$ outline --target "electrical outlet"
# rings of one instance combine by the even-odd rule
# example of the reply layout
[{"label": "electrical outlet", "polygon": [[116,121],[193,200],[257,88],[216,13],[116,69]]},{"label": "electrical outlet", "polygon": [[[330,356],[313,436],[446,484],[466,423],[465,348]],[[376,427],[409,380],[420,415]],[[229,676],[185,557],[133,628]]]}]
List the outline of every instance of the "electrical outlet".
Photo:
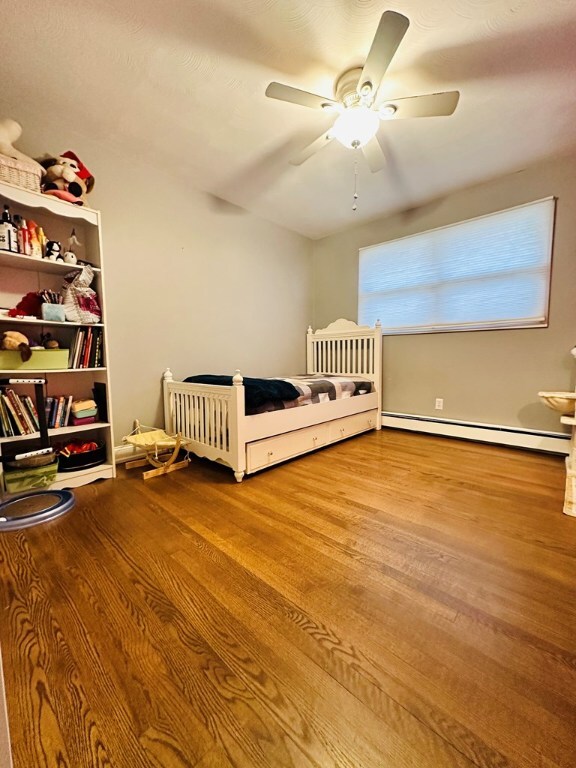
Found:
[{"label": "electrical outlet", "polygon": [[444,401],[443,398],[436,398],[435,403],[435,409],[440,410],[442,410],[444,405]]}]

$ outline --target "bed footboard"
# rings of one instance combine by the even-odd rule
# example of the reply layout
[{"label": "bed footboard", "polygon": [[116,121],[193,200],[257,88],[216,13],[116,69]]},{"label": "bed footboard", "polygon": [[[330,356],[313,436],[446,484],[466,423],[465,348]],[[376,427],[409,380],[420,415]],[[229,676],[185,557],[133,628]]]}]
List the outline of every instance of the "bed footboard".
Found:
[{"label": "bed footboard", "polygon": [[237,482],[242,481],[246,468],[246,451],[243,436],[242,420],[244,419],[244,390],[242,377],[238,370],[233,378],[233,386],[216,386],[179,382],[174,381],[172,372],[168,368],[163,375],[164,389],[164,411],[167,431],[180,433],[191,441],[190,449],[194,454],[225,464],[233,469]]}]

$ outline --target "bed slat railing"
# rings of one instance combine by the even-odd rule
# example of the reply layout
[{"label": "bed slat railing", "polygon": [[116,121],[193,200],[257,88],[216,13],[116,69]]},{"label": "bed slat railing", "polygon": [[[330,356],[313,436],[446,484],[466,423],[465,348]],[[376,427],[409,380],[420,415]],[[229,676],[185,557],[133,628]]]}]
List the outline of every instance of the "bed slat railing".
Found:
[{"label": "bed slat railing", "polygon": [[359,326],[351,321],[340,319],[331,324],[326,328],[314,332],[309,327],[307,337],[307,374],[343,375],[350,376],[358,375],[371,379],[380,397],[380,408],[382,403],[381,397],[382,362],[381,351],[382,335],[380,321],[376,323],[374,329],[367,326]]},{"label": "bed slat railing", "polygon": [[308,373],[312,374],[317,373],[336,375],[361,375],[369,377],[377,376],[380,360],[375,353],[375,341],[373,335],[348,339],[334,338],[330,339],[322,338],[309,340]]},{"label": "bed slat railing", "polygon": [[235,478],[240,482],[246,467],[245,444],[242,425],[244,417],[244,394],[243,379],[238,370],[234,376],[232,386],[216,387],[198,384],[191,393],[189,384],[174,381],[172,372],[168,368],[164,374],[164,399],[165,429],[173,434],[179,432],[192,442],[192,449],[194,453],[228,465],[235,469]]},{"label": "bed slat railing", "polygon": [[188,392],[178,387],[178,383],[171,380],[165,380],[165,399],[166,429],[173,433],[179,432],[185,437],[195,442],[225,453],[229,452],[230,448],[228,424],[230,399],[229,394],[213,393],[208,387],[206,392],[201,394]]}]

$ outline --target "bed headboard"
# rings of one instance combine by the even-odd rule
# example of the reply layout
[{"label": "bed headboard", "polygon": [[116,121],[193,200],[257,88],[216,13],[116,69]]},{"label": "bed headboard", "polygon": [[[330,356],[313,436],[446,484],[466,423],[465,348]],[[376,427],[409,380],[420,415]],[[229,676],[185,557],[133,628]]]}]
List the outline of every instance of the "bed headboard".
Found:
[{"label": "bed headboard", "polygon": [[337,375],[352,375],[356,374],[372,379],[377,391],[381,391],[382,360],[381,356],[382,336],[381,323],[377,322],[374,328],[358,325],[352,321],[344,319],[338,319],[325,328],[314,331],[309,327],[307,335],[307,373],[312,374],[317,373]]}]

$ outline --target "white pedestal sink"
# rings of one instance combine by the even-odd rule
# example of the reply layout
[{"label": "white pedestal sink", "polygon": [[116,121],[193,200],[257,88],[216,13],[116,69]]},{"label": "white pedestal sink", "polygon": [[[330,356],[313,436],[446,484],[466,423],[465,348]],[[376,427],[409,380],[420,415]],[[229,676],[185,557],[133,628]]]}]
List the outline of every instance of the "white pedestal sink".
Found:
[{"label": "white pedestal sink", "polygon": [[563,510],[564,514],[576,517],[576,417],[575,413],[576,403],[576,392],[539,392],[538,394],[543,403],[552,409],[561,414],[561,423],[572,426],[572,434],[569,454],[566,458],[566,476],[565,497]]}]

